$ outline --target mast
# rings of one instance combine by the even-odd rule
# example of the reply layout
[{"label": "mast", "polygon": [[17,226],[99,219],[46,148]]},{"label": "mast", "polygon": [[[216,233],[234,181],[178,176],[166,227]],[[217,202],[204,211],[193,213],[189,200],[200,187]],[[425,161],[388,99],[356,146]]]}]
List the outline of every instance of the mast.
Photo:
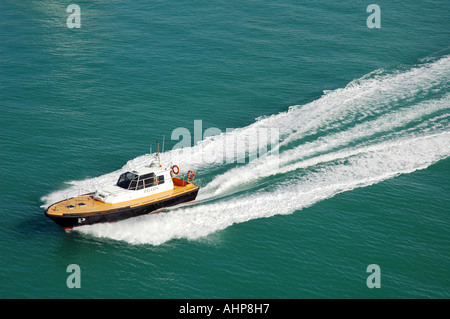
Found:
[{"label": "mast", "polygon": [[157,146],[156,157],[158,161],[159,166],[161,166],[160,159],[159,146],[159,142],[157,142]]}]

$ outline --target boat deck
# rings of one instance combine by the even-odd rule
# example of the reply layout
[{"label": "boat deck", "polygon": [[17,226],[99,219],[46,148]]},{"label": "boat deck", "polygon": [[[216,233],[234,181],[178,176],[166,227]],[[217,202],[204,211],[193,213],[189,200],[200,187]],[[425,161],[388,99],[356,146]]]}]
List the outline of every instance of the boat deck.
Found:
[{"label": "boat deck", "polygon": [[199,187],[191,183],[174,183],[174,188],[171,190],[128,201],[112,204],[102,202],[93,198],[91,193],[67,199],[54,204],[48,208],[47,213],[52,215],[75,214],[80,214],[111,210],[127,207],[134,207],[176,196],[192,191]]}]

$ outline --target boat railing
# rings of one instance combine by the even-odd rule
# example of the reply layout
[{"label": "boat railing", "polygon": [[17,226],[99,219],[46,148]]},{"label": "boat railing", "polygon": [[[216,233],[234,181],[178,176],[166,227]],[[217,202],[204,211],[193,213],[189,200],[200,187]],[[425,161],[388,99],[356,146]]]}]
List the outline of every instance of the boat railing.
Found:
[{"label": "boat railing", "polygon": [[79,206],[81,206],[78,204],[83,204],[92,206],[94,205],[93,201],[94,201],[92,197],[91,196],[85,197],[80,197],[83,195],[89,195],[93,193],[93,192],[83,188],[77,188],[79,189],[72,190],[64,194],[65,200],[68,200],[73,203]]}]

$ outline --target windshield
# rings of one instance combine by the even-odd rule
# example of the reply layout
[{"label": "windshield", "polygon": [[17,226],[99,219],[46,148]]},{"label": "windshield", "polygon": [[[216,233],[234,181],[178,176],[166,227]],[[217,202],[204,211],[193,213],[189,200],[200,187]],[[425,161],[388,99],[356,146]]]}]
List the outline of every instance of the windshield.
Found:
[{"label": "windshield", "polygon": [[139,176],[130,172],[127,172],[120,175],[119,179],[117,183],[117,186],[127,189],[129,188],[131,182],[134,181],[134,186],[136,186],[136,182]]}]

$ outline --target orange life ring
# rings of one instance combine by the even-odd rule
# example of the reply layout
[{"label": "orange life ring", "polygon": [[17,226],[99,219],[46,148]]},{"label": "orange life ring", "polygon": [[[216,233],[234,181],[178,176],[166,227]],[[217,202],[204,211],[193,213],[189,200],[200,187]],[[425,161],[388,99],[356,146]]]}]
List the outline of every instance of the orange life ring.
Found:
[{"label": "orange life ring", "polygon": [[194,172],[191,170],[190,169],[187,173],[187,176],[189,180],[193,180],[195,176],[195,172]]},{"label": "orange life ring", "polygon": [[171,165],[171,169],[174,174],[177,175],[179,174],[179,167],[177,165],[173,165],[172,167]]}]

